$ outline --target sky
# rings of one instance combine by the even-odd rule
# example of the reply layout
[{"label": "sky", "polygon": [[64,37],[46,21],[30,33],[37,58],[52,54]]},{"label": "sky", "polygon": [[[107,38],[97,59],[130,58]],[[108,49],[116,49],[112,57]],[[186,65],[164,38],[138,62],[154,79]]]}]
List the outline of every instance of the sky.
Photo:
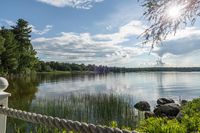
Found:
[{"label": "sky", "polygon": [[143,10],[140,3],[135,0],[1,0],[0,11],[0,26],[4,26],[8,27],[14,25],[19,18],[22,18],[29,22],[30,27],[32,27],[32,36],[31,41],[35,49],[40,60],[49,61],[54,61],[74,63],[78,63],[114,66],[121,67],[150,67],[164,65],[164,66],[181,67],[195,67],[200,66],[200,62],[198,61],[200,54],[200,23],[196,23],[195,25],[179,30],[175,36],[170,36],[163,44],[157,45],[151,52],[151,46],[147,45],[142,45],[142,40],[137,37],[144,31],[148,24],[142,16]]}]

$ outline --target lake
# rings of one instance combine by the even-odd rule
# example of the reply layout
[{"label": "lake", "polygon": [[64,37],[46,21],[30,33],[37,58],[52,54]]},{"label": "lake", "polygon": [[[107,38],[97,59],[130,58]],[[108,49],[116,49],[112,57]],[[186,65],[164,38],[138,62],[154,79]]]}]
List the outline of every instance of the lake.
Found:
[{"label": "lake", "polygon": [[[136,113],[132,105],[141,100],[145,100],[149,102],[153,108],[158,98],[163,97],[172,98],[178,101],[180,99],[186,99],[188,100],[199,97],[200,93],[200,73],[196,72],[143,72],[138,73],[130,73],[108,74],[101,75],[89,74],[74,75],[66,74],[39,74],[25,77],[11,78],[9,80],[10,85],[7,91],[13,95],[9,99],[9,107],[45,114],[53,116],[56,116],[68,119],[97,124],[108,125],[112,121],[116,121],[119,127],[126,126],[133,128],[137,125],[138,121],[137,113]],[[10,133],[19,131],[24,132],[36,131],[35,127],[40,128],[36,125],[18,120],[9,118],[7,124],[7,132]]]}]

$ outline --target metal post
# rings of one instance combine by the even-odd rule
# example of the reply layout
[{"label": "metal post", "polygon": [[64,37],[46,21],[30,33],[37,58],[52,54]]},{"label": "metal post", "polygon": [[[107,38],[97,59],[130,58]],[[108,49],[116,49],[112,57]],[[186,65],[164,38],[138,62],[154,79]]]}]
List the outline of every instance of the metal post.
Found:
[{"label": "metal post", "polygon": [[[8,85],[9,85],[7,80],[5,78],[1,77],[0,78],[0,106],[8,107],[8,97],[12,95],[11,94],[3,91],[6,89],[7,89]],[[0,132],[2,133],[6,133],[6,128],[7,116],[5,115],[0,114]]]}]

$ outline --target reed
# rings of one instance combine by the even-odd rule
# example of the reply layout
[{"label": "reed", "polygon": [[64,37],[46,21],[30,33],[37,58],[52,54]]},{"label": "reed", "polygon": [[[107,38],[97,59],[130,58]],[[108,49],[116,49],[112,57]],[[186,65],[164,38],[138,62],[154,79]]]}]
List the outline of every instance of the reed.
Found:
[{"label": "reed", "polygon": [[[77,121],[89,123],[98,124],[109,126],[112,121],[115,121],[118,125],[119,128],[128,127],[134,129],[136,125],[137,121],[135,114],[134,108],[132,102],[133,101],[131,97],[122,97],[117,95],[111,94],[74,94],[74,93],[66,96],[52,99],[46,98],[40,98],[32,101],[31,105],[27,111],[35,112],[38,113],[72,120]],[[10,118],[8,119],[7,130],[9,132],[24,132],[22,133],[37,132],[47,133],[51,132],[53,133],[60,132],[66,132],[64,131],[60,131],[57,129],[50,129],[46,127]],[[24,103],[19,103],[22,104]]]}]

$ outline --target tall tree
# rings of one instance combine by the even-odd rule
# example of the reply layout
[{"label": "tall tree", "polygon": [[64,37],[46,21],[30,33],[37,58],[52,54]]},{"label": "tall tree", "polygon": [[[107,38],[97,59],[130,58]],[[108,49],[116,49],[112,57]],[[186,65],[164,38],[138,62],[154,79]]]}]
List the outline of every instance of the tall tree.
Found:
[{"label": "tall tree", "polygon": [[16,51],[17,49],[17,45],[16,45],[17,43],[15,39],[15,37],[12,31],[7,29],[2,28],[4,29],[1,30],[1,34],[4,39],[4,44],[3,46],[5,50],[1,53],[1,64],[3,68],[3,72],[6,73],[11,73],[15,72],[18,66],[18,61],[17,56],[18,58],[18,52]]},{"label": "tall tree", "polygon": [[12,26],[12,30],[15,35],[15,39],[17,40],[17,44],[18,48],[17,48],[20,53],[18,61],[19,61],[18,71],[23,72],[28,72],[34,69],[34,68],[37,63],[36,52],[33,48],[32,44],[31,43],[31,37],[30,32],[31,34],[31,28],[28,23],[28,22],[22,19],[19,19],[16,26]]},{"label": "tall tree", "polygon": [[2,52],[6,51],[5,50],[4,45],[5,40],[0,34],[0,73],[3,73],[3,67],[1,59],[2,57],[1,56]]},{"label": "tall tree", "polygon": [[1,34],[0,37],[0,54],[5,50],[4,45],[5,40],[2,36]]}]

